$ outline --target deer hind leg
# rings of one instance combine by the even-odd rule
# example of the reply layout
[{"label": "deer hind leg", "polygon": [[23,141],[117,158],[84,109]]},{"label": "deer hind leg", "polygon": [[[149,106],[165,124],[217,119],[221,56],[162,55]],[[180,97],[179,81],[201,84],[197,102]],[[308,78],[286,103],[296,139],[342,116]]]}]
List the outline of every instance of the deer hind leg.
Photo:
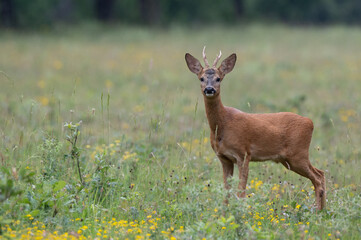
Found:
[{"label": "deer hind leg", "polygon": [[318,210],[322,210],[325,207],[326,203],[326,190],[324,172],[312,166],[308,158],[308,156],[304,157],[296,157],[288,160],[284,160],[282,163],[285,167],[297,173],[302,176],[307,178],[311,180],[312,184],[314,185],[315,191],[316,203]]},{"label": "deer hind leg", "polygon": [[251,156],[246,154],[244,158],[237,158],[237,162],[239,173],[239,185],[238,187],[239,191],[236,195],[240,198],[244,198],[246,195],[246,187],[248,178],[249,168],[249,164],[251,157]]},{"label": "deer hind leg", "polygon": [[324,171],[321,170],[314,167],[313,167],[316,172],[318,172],[318,174],[321,180],[321,186],[322,186],[321,188],[322,192],[320,192],[321,201],[321,205],[320,210],[324,209],[326,206],[326,183],[325,178]]}]

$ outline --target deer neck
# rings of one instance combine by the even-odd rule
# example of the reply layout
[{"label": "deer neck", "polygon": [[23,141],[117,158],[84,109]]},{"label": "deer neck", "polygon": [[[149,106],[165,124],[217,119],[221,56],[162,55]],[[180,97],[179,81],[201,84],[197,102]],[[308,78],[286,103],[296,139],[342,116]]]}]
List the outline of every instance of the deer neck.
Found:
[{"label": "deer neck", "polygon": [[226,110],[221,101],[220,95],[219,95],[214,98],[210,99],[211,98],[204,97],[205,107],[207,117],[211,131],[214,133],[222,128],[224,120]]}]

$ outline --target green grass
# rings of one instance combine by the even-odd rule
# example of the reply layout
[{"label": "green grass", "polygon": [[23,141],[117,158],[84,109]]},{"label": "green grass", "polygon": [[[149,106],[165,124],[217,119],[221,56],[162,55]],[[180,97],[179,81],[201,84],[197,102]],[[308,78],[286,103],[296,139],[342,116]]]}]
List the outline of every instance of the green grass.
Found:
[{"label": "green grass", "polygon": [[[0,238],[98,238],[161,239],[173,237],[183,239],[358,239],[361,233],[361,178],[359,167],[361,156],[361,31],[357,28],[343,27],[311,28],[251,25],[246,27],[228,28],[220,27],[196,29],[175,28],[167,30],[145,29],[133,27],[102,28],[98,26],[86,26],[47,33],[0,32],[0,164],[2,168],[0,172]],[[222,82],[222,100],[225,105],[235,107],[247,112],[267,112],[290,111],[309,117],[314,121],[315,129],[310,149],[310,157],[313,165],[326,172],[327,190],[327,209],[315,214],[313,190],[311,182],[273,162],[251,163],[246,199],[237,199],[234,195],[237,183],[237,173],[234,179],[229,206],[222,203],[227,193],[223,190],[221,166],[209,144],[209,131],[198,80],[186,67],[184,55],[187,51],[200,59],[203,45],[207,45],[207,57],[212,60],[221,49],[224,57],[236,52],[238,57],[235,69]],[[78,160],[83,182],[79,182]],[[76,135],[77,143],[72,145]]]}]

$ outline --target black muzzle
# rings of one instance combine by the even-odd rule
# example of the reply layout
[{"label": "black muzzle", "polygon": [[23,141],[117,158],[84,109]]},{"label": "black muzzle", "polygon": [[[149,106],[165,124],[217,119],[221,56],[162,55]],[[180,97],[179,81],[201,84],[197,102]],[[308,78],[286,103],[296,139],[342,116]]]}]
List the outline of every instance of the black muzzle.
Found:
[{"label": "black muzzle", "polygon": [[216,90],[212,87],[207,87],[204,89],[204,93],[208,96],[209,95],[214,95],[216,92]]}]

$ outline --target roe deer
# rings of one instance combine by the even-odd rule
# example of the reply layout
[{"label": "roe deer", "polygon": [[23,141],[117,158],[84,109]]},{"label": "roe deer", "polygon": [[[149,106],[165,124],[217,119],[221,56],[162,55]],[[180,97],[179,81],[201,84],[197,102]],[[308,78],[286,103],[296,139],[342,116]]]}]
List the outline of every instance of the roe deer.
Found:
[{"label": "roe deer", "polygon": [[224,106],[221,101],[220,92],[220,85],[226,74],[233,70],[236,60],[235,52],[225,59],[217,69],[217,63],[221,56],[221,52],[216,58],[211,68],[205,54],[205,46],[203,52],[203,57],[205,64],[205,68],[203,68],[200,62],[189,53],[185,53],[185,60],[190,71],[196,74],[199,78],[204,99],[206,113],[210,128],[210,134],[211,146],[222,164],[224,185],[226,189],[231,188],[227,182],[227,178],[233,176],[234,164],[237,164],[239,172],[239,187],[238,197],[245,197],[245,193],[249,169],[249,161],[265,161],[269,160],[280,163],[288,169],[293,171],[311,180],[315,189],[316,202],[318,210],[322,210],[325,206],[326,202],[326,190],[324,172],[312,166],[309,160],[309,147],[311,140],[313,129],[313,122],[308,118],[293,113],[287,112],[260,114],[254,114],[246,113],[234,108]]}]

